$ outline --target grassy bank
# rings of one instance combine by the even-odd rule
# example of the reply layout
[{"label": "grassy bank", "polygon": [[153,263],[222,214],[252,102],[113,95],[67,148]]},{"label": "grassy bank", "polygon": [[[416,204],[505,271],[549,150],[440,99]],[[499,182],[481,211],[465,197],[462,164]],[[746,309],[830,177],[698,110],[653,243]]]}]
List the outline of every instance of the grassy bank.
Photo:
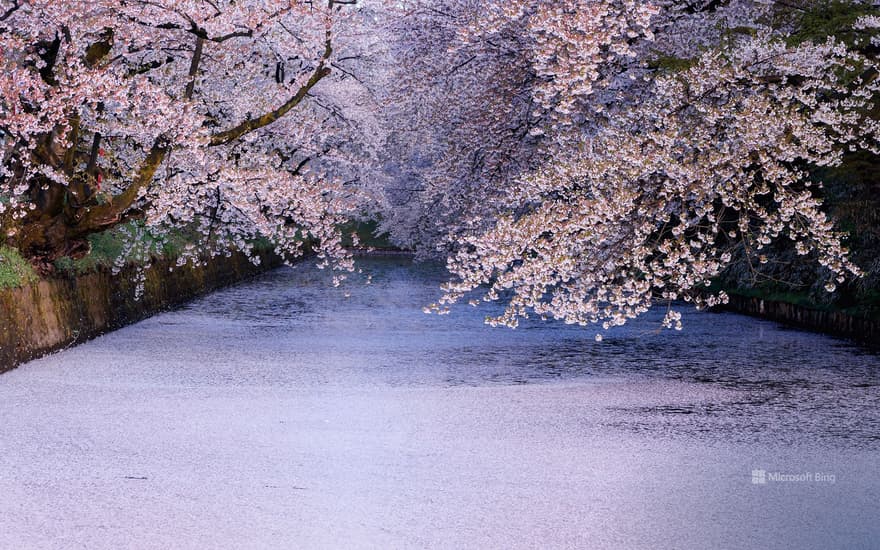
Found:
[{"label": "grassy bank", "polygon": [[[139,222],[131,222],[88,237],[89,251],[85,256],[74,258],[66,256],[56,259],[46,274],[48,278],[70,278],[126,266],[137,266],[160,261],[173,261],[181,257],[187,246],[198,242],[198,235],[194,232],[176,231],[162,235],[150,231]],[[40,278],[29,262],[14,248],[0,245],[0,289],[16,288],[28,285]],[[350,222],[341,228],[345,236],[343,242],[344,246],[384,250],[400,250],[390,242],[387,234],[376,235],[378,221]],[[252,241],[254,251],[259,254],[272,253],[275,247],[269,240],[261,238]],[[357,235],[356,241],[352,238],[352,234]]]},{"label": "grassy bank", "polygon": [[37,276],[30,263],[22,257],[16,249],[6,246],[0,246],[0,290],[4,289],[20,287],[36,280]]}]

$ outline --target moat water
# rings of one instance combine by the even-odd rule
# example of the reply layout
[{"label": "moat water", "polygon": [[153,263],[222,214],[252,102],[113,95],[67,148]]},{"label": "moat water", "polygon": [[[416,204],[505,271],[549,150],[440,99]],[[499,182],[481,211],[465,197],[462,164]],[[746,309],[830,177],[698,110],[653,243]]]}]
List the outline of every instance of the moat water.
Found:
[{"label": "moat water", "polygon": [[487,327],[482,321],[492,308],[461,306],[447,316],[425,315],[421,307],[437,299],[442,268],[401,258],[367,258],[359,261],[373,282],[332,289],[328,274],[308,264],[279,270],[0,376],[0,548],[310,548],[877,549],[880,539],[880,356],[848,342],[739,315],[683,311],[684,331],[660,330],[660,310],[594,341],[595,330],[531,320],[515,330]]}]

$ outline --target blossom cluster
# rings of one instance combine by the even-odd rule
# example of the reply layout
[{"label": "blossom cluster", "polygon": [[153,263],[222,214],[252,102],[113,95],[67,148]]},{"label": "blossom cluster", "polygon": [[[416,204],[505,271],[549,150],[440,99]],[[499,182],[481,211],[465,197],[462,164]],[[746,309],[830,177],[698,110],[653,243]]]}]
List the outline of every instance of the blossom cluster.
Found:
[{"label": "blossom cluster", "polygon": [[[768,244],[787,238],[801,254],[813,253],[829,274],[827,289],[859,274],[831,220],[824,214],[813,168],[838,165],[845,151],[877,153],[877,64],[872,48],[877,34],[877,16],[862,16],[842,32],[859,31],[854,42],[827,35],[806,37],[788,6],[747,1],[639,4],[607,0],[595,2],[491,2],[482,10],[463,2],[445,2],[452,32],[441,28],[461,64],[468,59],[469,72],[444,65],[445,90],[462,90],[456,104],[428,112],[435,124],[421,140],[432,145],[418,194],[422,216],[436,219],[434,246],[447,254],[451,279],[433,310],[441,312],[460,299],[502,301],[507,309],[489,323],[513,326],[530,314],[609,329],[641,314],[657,302],[690,301],[703,308],[725,302],[726,295],[708,293],[709,283],[739,255],[756,265],[767,261]],[[681,328],[680,314],[671,309],[663,326]],[[417,225],[400,236],[426,241]],[[482,116],[463,116],[483,108]],[[853,6],[870,11],[867,3]]]}]

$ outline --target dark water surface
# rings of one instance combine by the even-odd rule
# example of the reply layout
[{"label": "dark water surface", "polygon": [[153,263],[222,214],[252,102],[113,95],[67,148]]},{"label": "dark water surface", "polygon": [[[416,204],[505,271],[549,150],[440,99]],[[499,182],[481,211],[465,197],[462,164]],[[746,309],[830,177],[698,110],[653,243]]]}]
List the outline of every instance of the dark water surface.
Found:
[{"label": "dark water surface", "polygon": [[738,315],[683,311],[684,332],[660,331],[661,310],[594,341],[595,329],[528,321],[516,330],[486,327],[481,320],[492,308],[461,306],[447,316],[425,315],[420,308],[438,298],[439,267],[398,258],[362,259],[373,284],[333,290],[326,274],[307,265],[279,270],[78,347],[28,364],[0,378],[0,548],[633,548],[880,549],[880,357],[847,342]]}]

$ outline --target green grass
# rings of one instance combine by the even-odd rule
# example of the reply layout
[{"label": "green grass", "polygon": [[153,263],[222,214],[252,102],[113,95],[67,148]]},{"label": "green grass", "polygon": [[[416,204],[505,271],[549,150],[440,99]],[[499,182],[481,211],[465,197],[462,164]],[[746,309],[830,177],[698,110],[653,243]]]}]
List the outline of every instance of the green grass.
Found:
[{"label": "green grass", "polygon": [[789,45],[796,46],[808,41],[819,43],[824,42],[829,36],[834,36],[849,46],[853,46],[859,34],[852,30],[852,26],[859,17],[866,15],[878,15],[878,10],[869,4],[859,4],[846,0],[830,0],[816,3],[800,13],[798,31],[790,36],[787,41]]},{"label": "green grass", "polygon": [[54,265],[59,272],[71,276],[88,273],[111,268],[123,252],[127,237],[122,228],[114,228],[109,230],[89,236],[90,250],[87,255],[79,259],[74,259],[67,257],[62,257],[55,260]]},{"label": "green grass", "polygon": [[[176,230],[160,236],[135,225],[140,221],[131,223],[89,236],[90,252],[79,260],[64,256],[54,261],[54,266],[59,273],[70,277],[113,268],[124,251],[127,243],[135,229],[141,229],[136,247],[141,249],[146,246],[152,259],[177,259],[182,255],[187,245],[198,241],[198,236],[194,233],[181,230]],[[254,250],[258,252],[274,252],[275,244],[263,237],[253,240]],[[129,259],[126,263],[136,263]]]},{"label": "green grass", "polygon": [[699,62],[699,57],[689,58],[681,58],[663,54],[660,52],[655,52],[656,56],[647,63],[650,68],[663,70],[668,73],[674,73],[684,71],[691,68]]},{"label": "green grass", "polygon": [[0,246],[0,289],[13,288],[19,287],[37,280],[37,276],[29,262],[22,257],[16,249],[6,246]]},{"label": "green grass", "polygon": [[[54,266],[60,273],[70,276],[79,275],[112,268],[122,254],[133,230],[137,229],[136,222],[88,236],[90,251],[86,256],[75,260],[66,256],[54,260]],[[155,258],[178,258],[189,241],[189,236],[181,232],[172,233],[161,238],[147,231],[142,231],[137,247],[149,247],[150,255]]]}]

